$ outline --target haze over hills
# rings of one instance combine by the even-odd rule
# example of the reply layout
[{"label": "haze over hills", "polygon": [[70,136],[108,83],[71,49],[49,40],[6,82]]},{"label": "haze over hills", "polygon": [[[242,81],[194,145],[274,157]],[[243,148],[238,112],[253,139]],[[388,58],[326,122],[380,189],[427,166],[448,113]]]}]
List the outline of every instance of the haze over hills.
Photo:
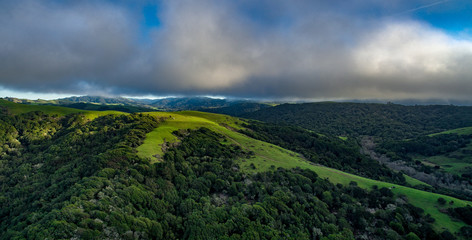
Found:
[{"label": "haze over hills", "polygon": [[[271,106],[266,103],[247,100],[237,99],[228,100],[226,99],[218,99],[206,97],[179,97],[181,98],[172,97],[160,99],[137,99],[118,97],[119,98],[94,96],[82,96],[80,97],[71,97],[52,100],[35,100],[12,98],[3,98],[13,102],[29,104],[41,104],[65,106],[74,108],[78,108],[90,110],[117,110],[129,112],[139,112],[155,110],[171,111],[186,110],[198,110],[219,113],[227,113],[233,115],[242,114],[248,112],[254,111]],[[121,107],[116,106],[121,105]]]}]

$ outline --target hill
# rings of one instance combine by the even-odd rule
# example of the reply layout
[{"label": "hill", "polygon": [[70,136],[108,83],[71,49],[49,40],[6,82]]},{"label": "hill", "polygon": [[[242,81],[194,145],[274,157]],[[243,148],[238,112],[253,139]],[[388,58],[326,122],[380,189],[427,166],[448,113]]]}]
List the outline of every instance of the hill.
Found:
[{"label": "hill", "polygon": [[262,109],[258,111],[242,115],[242,117],[280,124],[289,124],[299,126],[323,134],[341,136],[351,136],[356,137],[364,135],[373,136],[386,139],[407,139],[421,135],[430,134],[452,129],[472,126],[472,107],[441,105],[413,106],[407,106],[392,104],[351,103],[321,102],[319,103],[289,104],[284,104],[269,108]]},{"label": "hill", "polygon": [[71,97],[53,100],[34,100],[13,98],[7,97],[3,99],[17,103],[36,105],[44,105],[61,106],[86,110],[96,110],[100,111],[111,110],[121,111],[129,113],[151,111],[158,109],[162,111],[171,111],[194,110],[226,114],[236,116],[271,106],[267,104],[242,100],[237,100],[217,99],[205,97],[191,97],[165,98],[157,100],[153,99],[138,99],[118,97],[114,98],[110,97],[92,96],[81,96],[79,97]]},{"label": "hill", "polygon": [[149,107],[130,105],[112,105],[108,104],[104,105],[102,104],[98,104],[86,103],[82,102],[80,103],[64,104],[60,106],[71,108],[81,109],[84,110],[105,111],[117,111],[130,113],[143,112],[153,111],[155,109],[147,108]]},{"label": "hill", "polygon": [[[309,169],[315,171],[321,178],[327,178],[332,182],[347,185],[352,181],[357,182],[358,186],[368,189],[370,189],[374,186],[391,188],[398,195],[405,195],[417,206],[423,208],[436,219],[440,219],[437,226],[445,226],[452,231],[457,231],[465,225],[453,223],[448,216],[444,216],[437,203],[437,199],[441,197],[451,201],[465,204],[466,202],[438,194],[430,193],[410,188],[360,177],[333,169],[311,163],[303,158],[300,154],[293,152],[265,142],[252,139],[245,135],[230,130],[242,126],[238,124],[245,124],[239,120],[226,116],[193,112],[178,112],[170,114],[168,113],[151,113],[156,116],[161,117],[168,116],[169,118],[165,123],[157,128],[147,136],[150,141],[146,141],[138,149],[147,147],[152,144],[176,141],[178,138],[170,133],[174,131],[182,129],[206,127],[227,137],[230,141],[235,143],[243,149],[250,152],[254,152],[254,156],[249,158],[241,158],[239,161],[241,168],[250,172],[263,172],[280,167],[287,168],[296,168]],[[151,153],[147,153],[147,157],[151,157],[157,154],[162,154],[161,148],[154,148],[155,152]],[[228,129],[229,124],[233,125]]]},{"label": "hill", "polygon": [[11,102],[32,105],[38,105],[57,106],[70,108],[74,108],[83,110],[102,111],[116,111],[132,113],[137,112],[141,112],[152,111],[155,109],[151,107],[143,104],[139,102],[124,98],[107,98],[101,97],[84,96],[80,97],[73,97],[54,100],[33,100],[13,98],[5,98],[2,100],[7,100]]},{"label": "hill", "polygon": [[165,110],[170,111],[195,110],[216,113],[226,114],[230,115],[235,116],[241,115],[245,113],[256,111],[263,108],[269,107],[269,105],[262,103],[255,102],[244,100],[237,100],[217,99],[205,97],[185,97],[181,98],[166,98],[158,100],[149,105]]},{"label": "hill", "polygon": [[0,99],[0,110],[5,114],[17,115],[20,114],[37,111],[48,114],[53,115],[63,116],[76,113],[77,114],[81,113],[89,119],[93,119],[102,116],[113,114],[124,114],[123,112],[110,110],[104,111],[94,111],[71,108],[59,106],[43,105],[39,105],[21,104],[8,101]]},{"label": "hill", "polygon": [[63,98],[55,100],[58,104],[62,104],[83,103],[87,103],[106,104],[112,104],[133,105],[139,105],[139,102],[136,101],[128,98],[118,97],[112,97],[92,96],[75,96],[77,97],[73,97]]},{"label": "hill", "polygon": [[201,108],[196,110],[202,111],[222,114],[234,116],[241,116],[247,113],[258,111],[258,110],[271,107],[270,106],[270,105],[264,103],[250,102],[241,102],[237,101],[239,102],[234,102],[232,103],[228,106],[216,108]]},{"label": "hill", "polygon": [[[222,115],[190,111],[171,113],[152,112],[143,114],[113,114],[90,119],[80,117],[82,113],[51,115],[40,111],[44,106],[36,106],[35,112],[12,104],[18,111],[13,115],[2,112],[0,126],[6,134],[1,136],[0,194],[0,238],[74,238],[97,239],[109,238],[162,239],[267,239],[271,238],[302,239],[324,238],[329,239],[352,239],[366,235],[381,239],[392,238],[411,238],[446,239],[466,233],[467,225],[461,221],[453,221],[447,213],[447,208],[465,207],[469,202],[390,183],[368,179],[309,162],[300,154],[243,134],[245,120]],[[440,198],[445,201],[445,205],[437,202]]]},{"label": "hill", "polygon": [[[356,139],[363,148],[363,152],[393,170],[402,172],[431,185],[440,192],[454,195],[463,198],[472,199],[472,153],[470,149],[472,138],[466,134],[472,124],[472,107],[464,107],[444,105],[414,106],[406,106],[394,104],[350,103],[321,102],[323,103],[285,104],[245,114],[242,116],[275,123],[279,126],[283,124],[299,126],[324,135],[331,135]],[[449,133],[447,137],[437,135],[441,133]]]},{"label": "hill", "polygon": [[151,105],[158,108],[163,109],[176,111],[177,110],[193,110],[205,108],[218,108],[223,107],[228,105],[227,100],[223,99],[216,99],[204,97],[185,97],[183,98],[166,98],[155,101]]}]

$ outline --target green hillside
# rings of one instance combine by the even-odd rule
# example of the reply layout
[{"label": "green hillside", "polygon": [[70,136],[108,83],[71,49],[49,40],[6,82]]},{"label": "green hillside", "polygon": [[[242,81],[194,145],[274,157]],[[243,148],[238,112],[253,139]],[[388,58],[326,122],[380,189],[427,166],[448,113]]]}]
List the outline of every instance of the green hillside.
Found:
[{"label": "green hillside", "polygon": [[450,134],[467,135],[472,135],[472,127],[463,127],[465,128],[460,128],[444,131],[441,132],[428,135],[429,136],[433,136],[443,134]]},{"label": "green hillside", "polygon": [[[1,102],[4,110],[0,115],[0,127],[5,133],[0,139],[1,152],[0,171],[0,231],[1,239],[45,238],[49,237],[57,239],[72,238],[98,239],[107,238],[206,239],[309,239],[323,236],[323,239],[348,239],[367,234],[374,234],[380,238],[403,238],[416,235],[426,238],[448,239],[448,232],[457,233],[467,224],[450,218],[445,208],[463,207],[472,203],[455,198],[385,182],[365,178],[309,162],[302,155],[267,142],[254,139],[238,131],[244,129],[245,120],[224,115],[191,111],[177,112],[152,112],[141,114],[83,111],[58,107],[24,105]],[[90,121],[85,121],[71,113],[83,113]],[[373,208],[378,214],[368,213],[367,208]],[[407,179],[409,183],[418,184],[422,182]],[[439,197],[448,205],[438,204]],[[413,207],[402,201],[406,198]],[[414,207],[424,209],[423,213]],[[166,142],[166,150],[161,149]]]},{"label": "green hillside", "polygon": [[[423,191],[398,185],[369,179],[350,174],[334,169],[312,164],[304,159],[299,154],[279,147],[275,145],[250,138],[240,133],[234,131],[224,126],[227,124],[234,128],[238,128],[241,120],[222,115],[196,112],[178,112],[174,113],[148,113],[158,117],[169,117],[165,122],[149,134],[143,144],[138,149],[142,157],[150,157],[156,154],[162,155],[163,154],[159,145],[164,142],[164,137],[168,142],[177,141],[177,138],[170,133],[176,130],[181,129],[205,127],[224,135],[244,149],[255,153],[254,157],[239,159],[239,162],[243,170],[250,172],[262,172],[275,169],[279,167],[286,168],[298,168],[314,170],[320,177],[329,179],[331,182],[347,185],[352,181],[357,182],[359,186],[366,189],[370,189],[374,186],[391,188],[394,193],[400,195],[405,195],[413,205],[422,208],[434,218],[436,218],[435,227],[439,229],[444,228],[456,233],[461,227],[466,225],[461,222],[455,222],[446,214],[441,212],[441,208],[437,203],[437,199],[441,197],[447,200],[447,202],[453,201],[454,203],[449,207],[462,207],[472,203],[448,196]],[[416,180],[408,179],[416,183],[422,183]]]},{"label": "green hillside", "polygon": [[[343,136],[358,142],[359,148],[368,149],[369,155],[373,154],[387,166],[392,171],[402,171],[431,185],[434,191],[461,198],[472,200],[472,168],[471,161],[472,153],[469,146],[471,139],[468,134],[472,125],[472,107],[468,106],[438,105],[423,105],[407,106],[395,104],[343,103],[333,102],[318,102],[320,103],[285,104],[242,115],[246,117],[272,123],[278,126],[289,125],[304,128],[328,136]],[[323,162],[319,163],[359,175],[366,171],[355,172],[349,170],[349,165],[344,164],[342,168]],[[286,147],[292,149],[289,141],[285,141]],[[353,168],[361,166],[355,163]]]},{"label": "green hillside", "polygon": [[440,154],[432,156],[414,155],[411,157],[415,160],[421,161],[425,164],[433,167],[437,166],[441,169],[448,173],[454,174],[459,176],[463,176],[467,179],[470,179],[472,175],[472,142],[470,142],[465,146],[458,149],[444,154]]},{"label": "green hillside", "polygon": [[[456,196],[460,196],[471,200],[472,194],[472,135],[470,126],[465,128],[454,129],[433,134],[418,136],[407,140],[385,141],[378,145],[377,150],[387,154],[394,160],[400,160],[421,171],[428,173],[433,173],[436,178],[441,180],[430,181],[432,186],[436,182],[440,182],[446,179],[454,179],[455,183],[451,189],[456,188],[455,192]],[[462,186],[463,188],[457,190],[457,186]],[[468,183],[467,186],[463,183]]]},{"label": "green hillside", "polygon": [[4,108],[8,113],[13,115],[31,112],[36,111],[40,111],[44,113],[51,114],[56,114],[62,116],[69,114],[76,113],[83,113],[87,118],[92,119],[102,116],[113,114],[124,114],[123,112],[115,111],[96,111],[84,110],[72,108],[58,106],[42,105],[37,105],[21,104],[8,101],[0,99],[0,108]]}]

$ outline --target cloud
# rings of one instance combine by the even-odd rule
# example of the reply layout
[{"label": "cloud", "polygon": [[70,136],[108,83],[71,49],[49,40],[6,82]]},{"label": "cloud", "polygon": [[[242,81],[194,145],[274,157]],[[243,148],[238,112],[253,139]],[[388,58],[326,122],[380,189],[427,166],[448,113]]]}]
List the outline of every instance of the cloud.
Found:
[{"label": "cloud", "polygon": [[80,94],[100,93],[133,95],[204,94],[250,97],[293,98],[391,98],[428,98],[435,97],[468,99],[472,88],[471,74],[472,52],[472,38],[452,36],[418,19],[408,16],[395,17],[396,13],[424,5],[425,1],[391,2],[367,0],[335,3],[323,1],[253,1],[205,0],[195,1],[174,0],[163,1],[159,13],[160,27],[146,30],[148,39],[143,41],[139,11],[122,3],[87,1],[61,3],[44,1],[6,1],[0,4],[0,40],[0,87],[40,92],[54,92]]},{"label": "cloud", "polygon": [[351,54],[357,74],[367,83],[371,84],[376,88],[381,89],[383,94],[388,94],[393,97],[397,94],[407,95],[411,97],[417,97],[424,98],[433,96],[438,97],[453,97],[469,99],[472,88],[471,78],[472,74],[470,67],[472,63],[472,42],[468,40],[459,40],[427,25],[415,22],[388,22],[363,37],[362,41],[353,50]]},{"label": "cloud", "polygon": [[134,52],[133,34],[134,36],[132,17],[125,11],[112,5],[104,3],[95,4],[87,3],[62,5],[58,3],[49,3],[38,1],[8,1],[3,4],[0,16],[0,34],[2,41],[0,49],[0,77],[2,86],[39,91],[72,91],[82,83],[97,84],[103,79],[113,77],[115,69],[119,69],[127,57]]}]

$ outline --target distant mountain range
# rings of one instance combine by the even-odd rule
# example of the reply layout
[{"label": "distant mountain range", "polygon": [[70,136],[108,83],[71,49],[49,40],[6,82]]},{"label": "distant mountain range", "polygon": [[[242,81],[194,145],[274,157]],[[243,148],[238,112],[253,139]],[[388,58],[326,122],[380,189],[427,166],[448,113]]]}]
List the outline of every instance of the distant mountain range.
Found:
[{"label": "distant mountain range", "polygon": [[216,99],[205,97],[184,97],[182,98],[166,98],[157,100],[150,105],[158,108],[172,110],[194,110],[212,108],[216,108],[227,107],[232,103],[225,99]]},{"label": "distant mountain range", "polygon": [[155,99],[137,99],[118,97],[114,98],[110,97],[92,96],[81,96],[77,97],[73,97],[64,98],[53,100],[33,100],[13,98],[3,98],[6,100],[18,103],[27,104],[50,105],[55,105],[88,110],[114,110],[128,112],[142,112],[159,110],[160,111],[171,111],[194,110],[216,113],[228,114],[236,116],[266,108],[271,106],[269,104],[245,100],[237,100],[217,99],[205,97],[190,97]]},{"label": "distant mountain range", "polygon": [[[252,118],[258,118],[267,113],[262,113],[249,114],[261,110],[277,111],[276,109],[270,110],[273,105],[280,105],[278,104],[269,104],[261,101],[237,99],[220,99],[205,97],[174,97],[159,99],[144,99],[117,97],[89,96],[75,96],[71,97],[52,100],[33,100],[13,98],[8,97],[3,99],[14,102],[25,104],[55,105],[87,110],[113,110],[127,112],[167,111],[175,111],[192,110],[224,114],[241,117]],[[443,100],[399,100],[394,103],[410,106],[415,105],[429,105],[434,104],[447,105],[451,104],[458,105],[471,105],[464,102],[450,102]],[[344,100],[339,102],[352,103],[387,103],[386,100]],[[293,105],[306,106],[298,104],[310,104],[308,103],[298,102]],[[343,105],[333,105],[337,107]]]}]

